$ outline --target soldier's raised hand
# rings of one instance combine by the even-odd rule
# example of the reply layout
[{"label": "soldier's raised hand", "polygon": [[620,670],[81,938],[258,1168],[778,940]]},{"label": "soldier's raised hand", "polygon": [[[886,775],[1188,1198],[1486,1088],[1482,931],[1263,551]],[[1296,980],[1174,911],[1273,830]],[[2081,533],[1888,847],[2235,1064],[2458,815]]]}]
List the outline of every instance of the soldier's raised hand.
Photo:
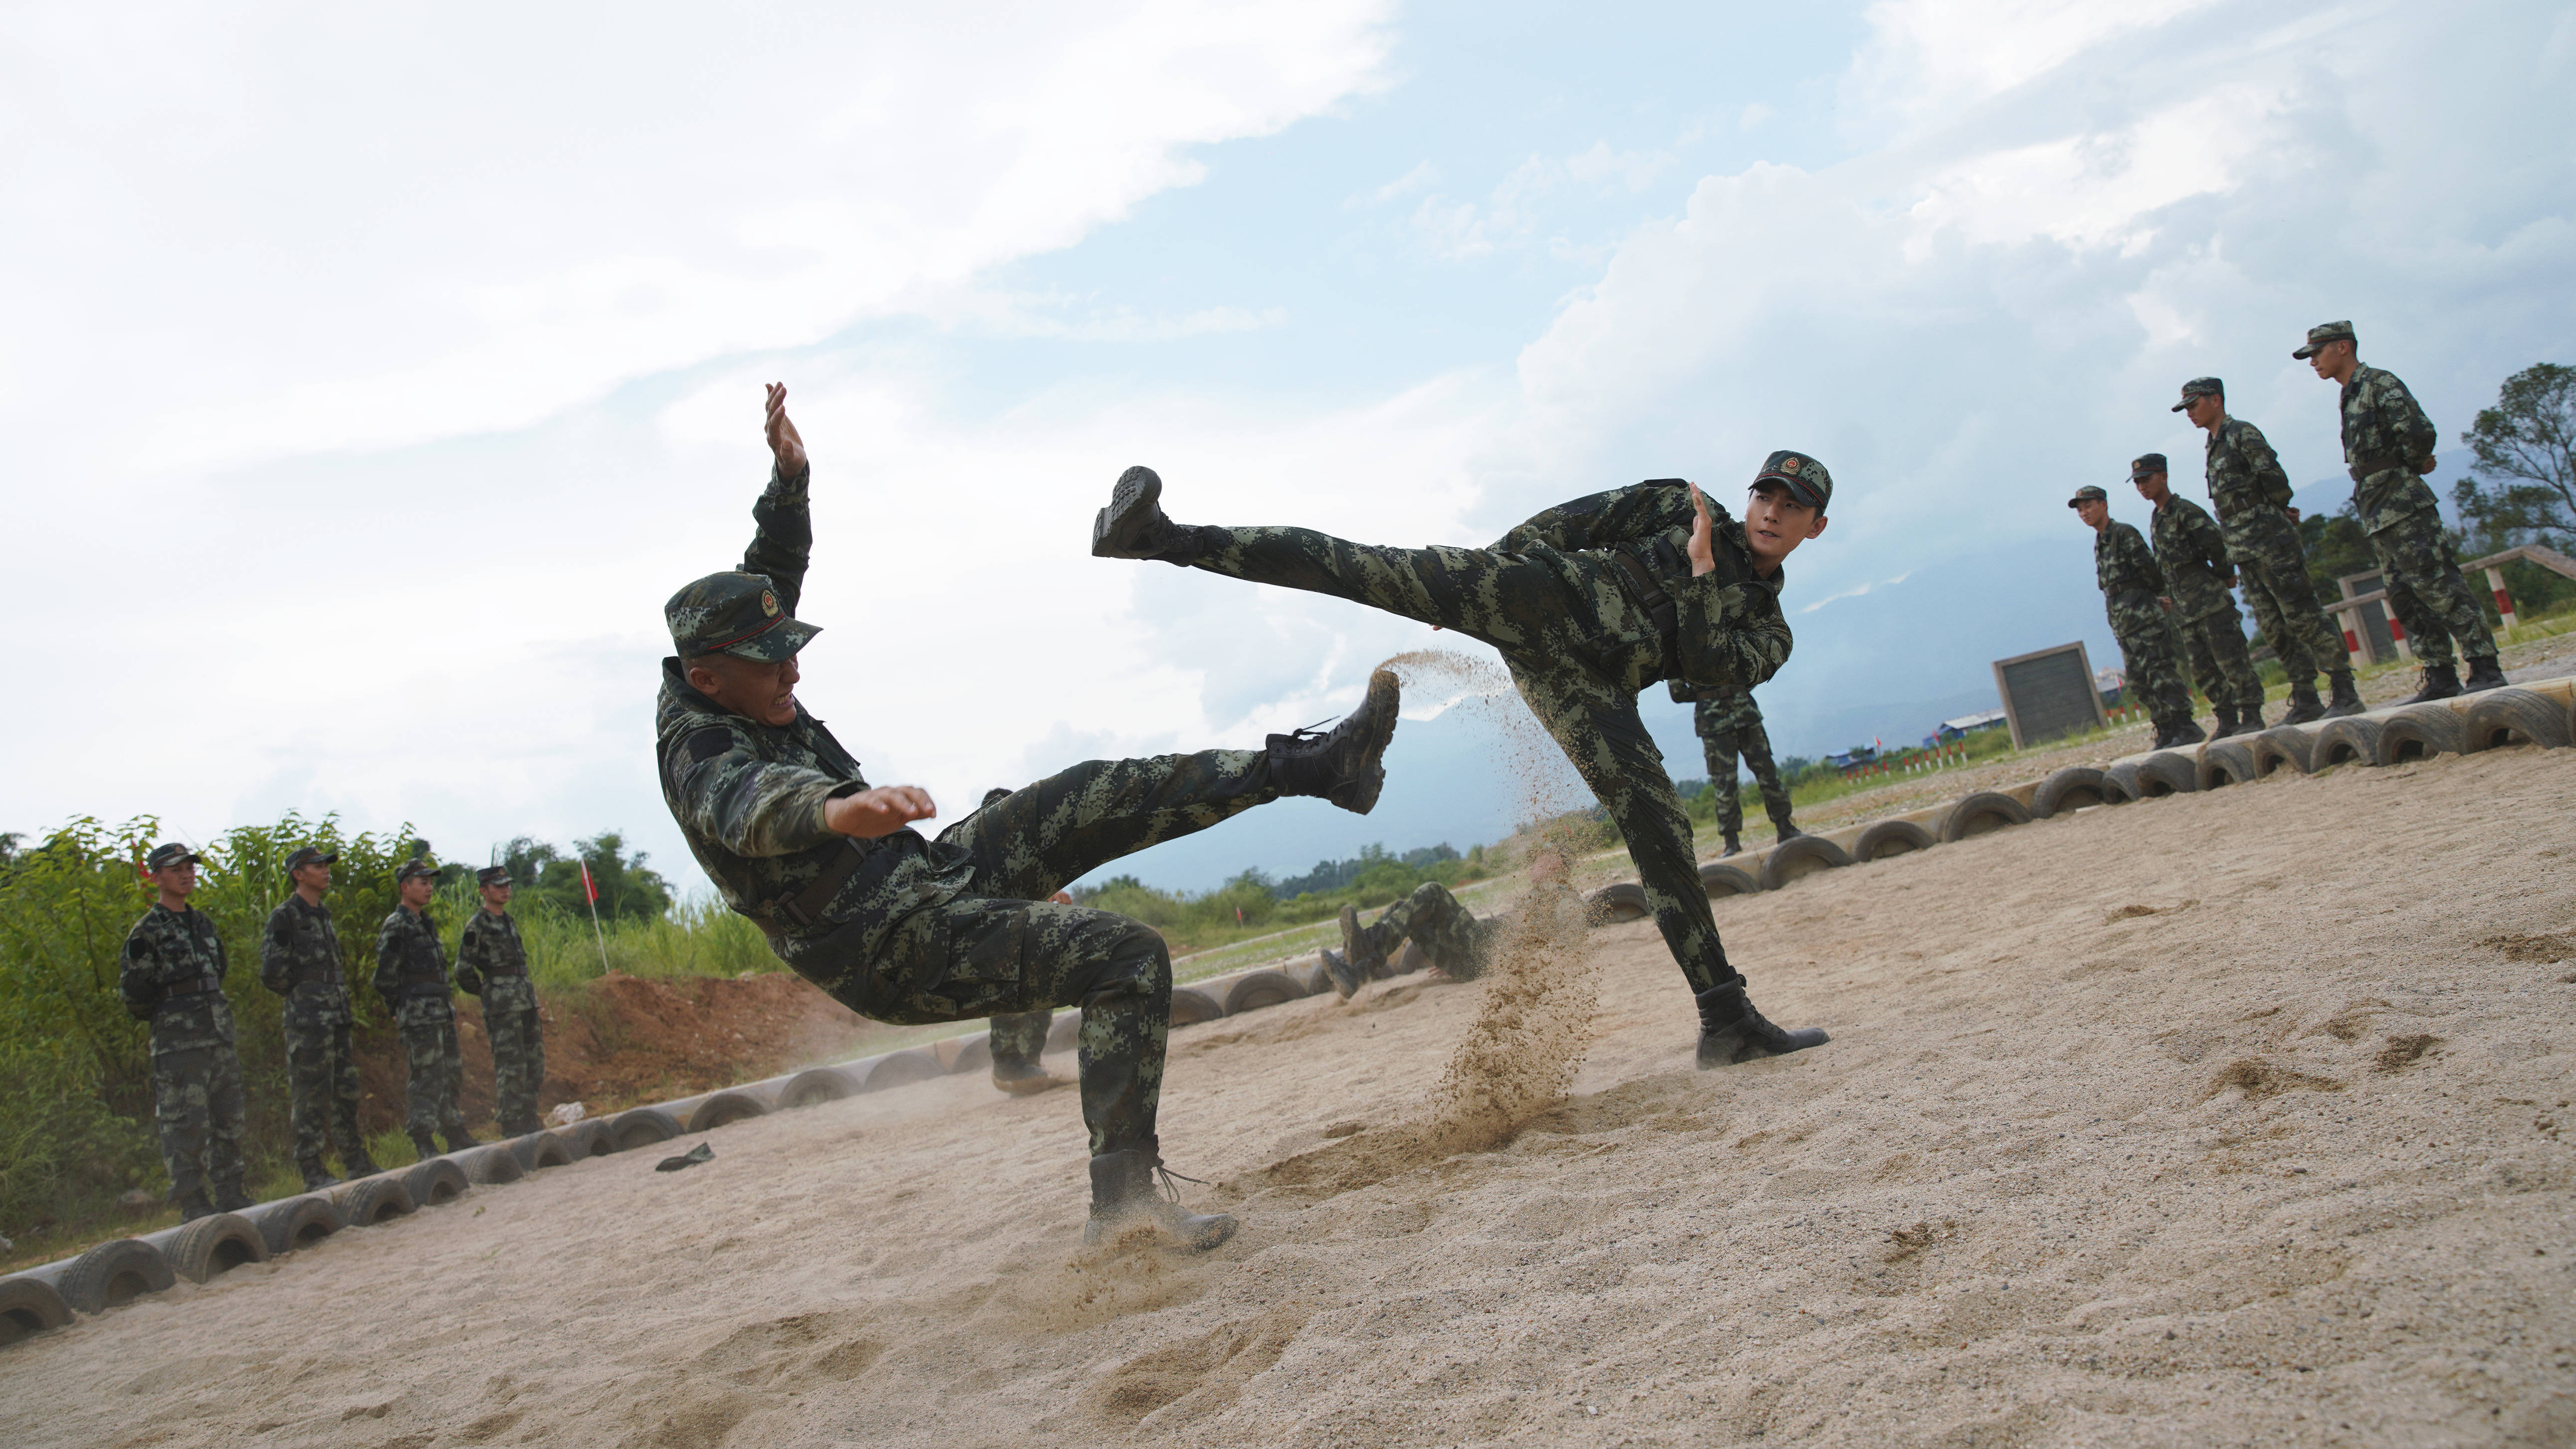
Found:
[{"label": "soldier's raised hand", "polygon": [[824,824],[836,833],[863,839],[873,839],[889,835],[916,820],[936,818],[936,808],[927,792],[915,786],[880,787],[826,801],[824,808]]},{"label": "soldier's raised hand", "polygon": [[1708,504],[1700,490],[1695,483],[1688,485],[1697,512],[1687,549],[1694,577],[1702,576],[1714,570],[1713,541],[1713,520]]},{"label": "soldier's raised hand", "polygon": [[793,476],[806,472],[809,464],[801,436],[785,411],[786,389],[783,383],[766,384],[765,436],[782,475]]}]

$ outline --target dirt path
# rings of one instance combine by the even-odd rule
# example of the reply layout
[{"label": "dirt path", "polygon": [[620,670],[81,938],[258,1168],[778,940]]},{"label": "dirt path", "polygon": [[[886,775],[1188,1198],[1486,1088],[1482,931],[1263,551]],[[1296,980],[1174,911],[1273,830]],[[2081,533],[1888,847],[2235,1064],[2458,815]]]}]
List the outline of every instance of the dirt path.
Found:
[{"label": "dirt path", "polygon": [[1767,1011],[1836,1033],[1823,1050],[1709,1075],[1690,1067],[1688,999],[1646,924],[1589,937],[1600,1002],[1573,1094],[1497,1149],[1410,1158],[1404,1149],[1485,989],[1390,982],[1346,1007],[1319,998],[1177,1033],[1163,1135],[1174,1164],[1246,1221],[1239,1240],[1207,1261],[1085,1259],[1080,1133],[1070,1092],[1014,1102],[959,1078],[724,1128],[709,1166],[656,1176],[651,1152],[600,1159],[143,1301],[0,1353],[13,1443],[59,1445],[1556,1444],[2569,1443],[2576,1427],[2576,1160],[2567,1144],[2576,977],[2576,752],[2514,750],[2091,810],[1721,903],[1719,920]]}]

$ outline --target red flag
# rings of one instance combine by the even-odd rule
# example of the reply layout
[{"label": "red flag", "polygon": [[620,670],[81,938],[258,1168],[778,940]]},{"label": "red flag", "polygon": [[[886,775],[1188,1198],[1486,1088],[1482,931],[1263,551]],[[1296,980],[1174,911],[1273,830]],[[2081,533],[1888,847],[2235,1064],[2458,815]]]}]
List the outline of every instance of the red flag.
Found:
[{"label": "red flag", "polygon": [[581,873],[587,901],[592,904],[596,903],[599,897],[598,891],[584,860],[581,864]]}]

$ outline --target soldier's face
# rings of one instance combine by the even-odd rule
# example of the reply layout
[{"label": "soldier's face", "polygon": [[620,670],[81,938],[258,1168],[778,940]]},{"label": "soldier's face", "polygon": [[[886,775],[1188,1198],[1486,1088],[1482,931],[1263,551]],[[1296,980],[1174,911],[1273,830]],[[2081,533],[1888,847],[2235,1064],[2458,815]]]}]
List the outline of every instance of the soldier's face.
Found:
[{"label": "soldier's face", "polygon": [[731,655],[714,655],[689,667],[690,684],[727,711],[773,726],[791,725],[796,717],[795,687],[802,675],[795,657],[773,663],[745,659]]},{"label": "soldier's face", "polygon": [[2215,426],[2223,413],[2223,401],[2215,395],[2203,394],[2189,400],[2186,410],[2186,416],[2193,425],[2205,429]]},{"label": "soldier's face", "polygon": [[2086,526],[2097,531],[2102,528],[2108,516],[2107,500],[2088,500],[2079,501],[2075,511]]},{"label": "soldier's face", "polygon": [[330,866],[319,864],[308,864],[299,867],[291,873],[292,880],[299,888],[307,888],[318,894],[326,892],[331,884]]},{"label": "soldier's face", "polygon": [[194,862],[186,862],[149,873],[158,889],[185,899],[198,887],[198,869]]},{"label": "soldier's face", "polygon": [[415,875],[406,879],[398,887],[401,903],[417,910],[425,906],[435,891],[435,877]]},{"label": "soldier's face", "polygon": [[2133,478],[2133,484],[2142,497],[2151,504],[2159,505],[2170,495],[2168,476],[2163,473],[2153,473]]},{"label": "soldier's face", "polygon": [[510,902],[512,894],[512,887],[504,883],[503,885],[481,887],[480,891],[483,904],[488,908],[495,911],[505,910]]},{"label": "soldier's face", "polygon": [[1829,520],[1820,510],[1795,501],[1787,487],[1773,480],[1755,485],[1747,495],[1744,524],[1751,553],[1766,570],[1775,567],[1802,542],[1820,535]]},{"label": "soldier's face", "polygon": [[2354,352],[2355,344],[2349,339],[2338,339],[2323,346],[2308,359],[2317,376],[2326,380],[2339,380]]}]

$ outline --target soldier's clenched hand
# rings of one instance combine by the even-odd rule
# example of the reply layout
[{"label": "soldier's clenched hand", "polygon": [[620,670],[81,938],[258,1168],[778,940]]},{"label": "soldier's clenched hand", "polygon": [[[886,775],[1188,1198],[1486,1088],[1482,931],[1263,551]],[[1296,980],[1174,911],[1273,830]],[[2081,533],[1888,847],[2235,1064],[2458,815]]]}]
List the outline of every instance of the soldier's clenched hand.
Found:
[{"label": "soldier's clenched hand", "polygon": [[765,435],[782,476],[794,476],[806,472],[809,464],[801,437],[785,410],[786,389],[783,383],[767,384]]},{"label": "soldier's clenched hand", "polygon": [[914,786],[879,787],[826,801],[824,809],[825,825],[835,833],[871,840],[888,835],[916,820],[936,818],[936,808],[927,792]]},{"label": "soldier's clenched hand", "polygon": [[1705,575],[1714,569],[1713,542],[1713,519],[1704,496],[1695,483],[1689,485],[1696,512],[1687,549],[1694,577]]}]

